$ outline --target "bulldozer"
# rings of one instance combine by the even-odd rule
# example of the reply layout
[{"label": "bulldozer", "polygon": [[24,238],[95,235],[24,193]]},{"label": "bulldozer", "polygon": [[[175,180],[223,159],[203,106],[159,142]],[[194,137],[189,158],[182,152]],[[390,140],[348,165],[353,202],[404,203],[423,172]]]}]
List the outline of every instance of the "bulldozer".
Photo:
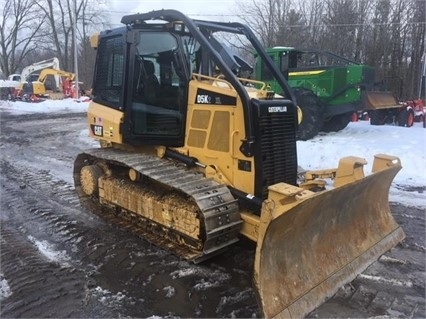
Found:
[{"label": "bulldozer", "polygon": [[[220,258],[221,254],[243,236],[256,243],[253,279],[263,317],[304,317],[404,238],[404,232],[391,215],[388,200],[389,187],[401,166],[399,158],[386,154],[376,154],[370,175],[364,175],[365,158],[353,156],[344,157],[332,168],[304,172],[298,171],[296,134],[298,123],[298,110],[292,90],[249,27],[241,23],[195,20],[176,10],[160,10],[123,16],[123,27],[100,32],[91,37],[91,45],[97,50],[91,101],[87,113],[89,135],[100,142],[100,147],[83,151],[75,159],[73,175],[76,189],[84,208],[102,214],[110,212],[137,226],[147,240],[186,260],[198,263],[210,258]],[[231,36],[245,38],[264,60],[284,90],[278,95],[263,82],[239,76],[249,67],[220,41]]]}]

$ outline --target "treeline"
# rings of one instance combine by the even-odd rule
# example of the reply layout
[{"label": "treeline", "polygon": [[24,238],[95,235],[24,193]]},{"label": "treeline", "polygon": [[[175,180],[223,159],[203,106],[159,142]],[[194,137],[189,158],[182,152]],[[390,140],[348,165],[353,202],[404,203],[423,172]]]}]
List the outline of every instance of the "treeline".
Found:
[{"label": "treeline", "polygon": [[421,88],[422,64],[422,57],[425,51],[426,0],[269,0],[239,0],[238,5],[241,19],[253,29],[266,47],[281,46],[292,46],[302,48],[312,48],[330,51],[355,61],[376,67],[376,80],[382,82],[383,86],[397,94],[401,99],[418,97]]},{"label": "treeline", "polygon": [[[376,70],[376,80],[403,99],[418,97],[420,90],[420,83],[422,71],[422,57],[425,51],[426,0],[236,0],[236,12],[229,13],[235,20],[235,14],[253,29],[266,47],[281,46],[290,46],[327,50],[358,62],[374,66]],[[94,32],[108,28],[108,0],[0,0],[0,68],[4,76],[14,73],[20,73],[23,67],[38,61],[58,56],[62,70],[74,71],[74,42],[77,38],[79,72],[79,79],[91,86],[94,58],[94,53],[89,44],[89,37]],[[75,11],[78,31],[75,35],[73,25]]]},{"label": "treeline", "polygon": [[106,5],[104,0],[0,0],[0,69],[3,77],[16,73],[20,73],[24,67],[36,62],[56,57],[59,59],[61,69],[65,71],[74,72],[75,50],[75,41],[77,45],[79,80],[84,82],[86,86],[90,88],[92,79],[94,56],[94,50],[90,48],[89,38],[92,33],[106,28],[105,23],[108,19],[106,17]]}]

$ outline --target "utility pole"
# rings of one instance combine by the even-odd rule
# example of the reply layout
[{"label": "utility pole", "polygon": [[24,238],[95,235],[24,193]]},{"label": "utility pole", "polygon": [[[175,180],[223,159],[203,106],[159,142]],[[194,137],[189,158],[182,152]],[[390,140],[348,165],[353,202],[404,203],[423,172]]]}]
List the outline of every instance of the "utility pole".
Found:
[{"label": "utility pole", "polygon": [[73,0],[74,4],[73,17],[73,32],[74,52],[74,63],[75,83],[76,97],[78,100],[79,96],[79,89],[78,68],[78,58],[77,37],[77,0]]}]

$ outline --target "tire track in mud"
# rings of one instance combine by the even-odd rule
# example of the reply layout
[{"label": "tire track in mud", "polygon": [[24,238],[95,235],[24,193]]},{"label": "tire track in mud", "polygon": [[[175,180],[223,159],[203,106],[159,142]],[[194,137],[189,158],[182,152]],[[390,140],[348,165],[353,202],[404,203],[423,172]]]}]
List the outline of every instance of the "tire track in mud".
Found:
[{"label": "tire track in mud", "polygon": [[40,252],[29,244],[27,239],[17,230],[1,224],[1,267],[3,275],[8,279],[8,283],[12,293],[2,304],[1,311],[1,317],[6,318],[11,317],[15,318],[22,317],[80,317],[84,314],[80,311],[85,295],[85,276],[83,272],[71,267],[67,267],[47,260]]},{"label": "tire track in mud", "polygon": [[[67,287],[67,281],[71,286],[76,282],[85,292],[75,296],[82,305],[70,307],[85,313],[90,309],[96,308],[96,316],[108,317],[120,315],[141,317],[177,315],[187,317],[201,316],[210,317],[228,317],[234,315],[238,317],[259,317],[259,311],[251,284],[252,258],[247,258],[247,251],[236,246],[229,252],[202,265],[194,265],[178,258],[152,245],[133,234],[119,225],[109,224],[104,220],[82,210],[73,186],[54,177],[47,170],[33,171],[10,162],[0,161],[2,178],[2,193],[9,212],[2,217],[18,230],[12,237],[23,236],[30,250],[34,250],[34,242],[28,239],[29,234],[39,242],[47,242],[58,250],[63,251],[69,256],[64,267],[80,274],[78,279],[65,277],[56,285]],[[32,299],[20,292],[16,277],[27,278],[19,272],[5,271],[4,276],[8,281],[13,294],[20,295],[23,300]],[[74,305],[73,295],[60,296],[56,294],[45,296],[39,308],[49,309],[49,303],[62,303],[68,297]],[[22,314],[14,311],[21,308],[10,296],[5,301],[5,306],[11,309],[2,314]],[[34,304],[29,302],[24,316],[50,316],[50,312],[43,313],[30,307]],[[4,261],[14,260],[14,256],[5,251]],[[34,286],[43,284],[41,279],[34,281]],[[79,316],[77,311],[69,316]],[[7,175],[8,181],[3,180]]]},{"label": "tire track in mud", "polygon": [[[1,317],[89,317],[93,314],[103,317],[117,316],[116,312],[104,307],[92,292],[93,288],[87,271],[89,267],[77,259],[73,260],[68,256],[68,252],[72,253],[73,243],[77,243],[88,230],[84,228],[80,231],[76,221],[65,214],[71,212],[65,205],[71,206],[71,211],[79,206],[73,193],[73,187],[62,181],[54,179],[47,171],[33,172],[15,167],[7,162],[1,161],[1,170],[2,204],[1,227],[1,269],[2,275],[7,281],[11,294],[1,304]],[[54,200],[49,199],[52,193],[56,194]],[[8,180],[4,180],[7,174]]]}]

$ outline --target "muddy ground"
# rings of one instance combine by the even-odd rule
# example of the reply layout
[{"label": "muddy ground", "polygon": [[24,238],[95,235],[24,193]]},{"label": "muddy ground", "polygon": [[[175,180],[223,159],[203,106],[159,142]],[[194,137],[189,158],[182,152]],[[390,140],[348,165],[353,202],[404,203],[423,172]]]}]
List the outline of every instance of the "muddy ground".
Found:
[{"label": "muddy ground", "polygon": [[[85,114],[53,114],[15,115],[2,112],[0,146],[1,232],[0,294],[2,318],[69,317],[77,318],[112,317],[261,317],[251,279],[255,246],[250,242],[242,240],[225,253],[199,265],[191,264],[151,245],[128,230],[86,211],[81,207],[74,191],[72,176],[73,160],[80,151],[97,145],[87,137],[85,129]],[[403,227],[407,237],[403,242],[382,257],[351,283],[341,288],[337,294],[309,315],[309,317],[370,317],[383,316],[407,318],[425,317],[425,211],[391,203],[391,210],[397,221]]]}]

